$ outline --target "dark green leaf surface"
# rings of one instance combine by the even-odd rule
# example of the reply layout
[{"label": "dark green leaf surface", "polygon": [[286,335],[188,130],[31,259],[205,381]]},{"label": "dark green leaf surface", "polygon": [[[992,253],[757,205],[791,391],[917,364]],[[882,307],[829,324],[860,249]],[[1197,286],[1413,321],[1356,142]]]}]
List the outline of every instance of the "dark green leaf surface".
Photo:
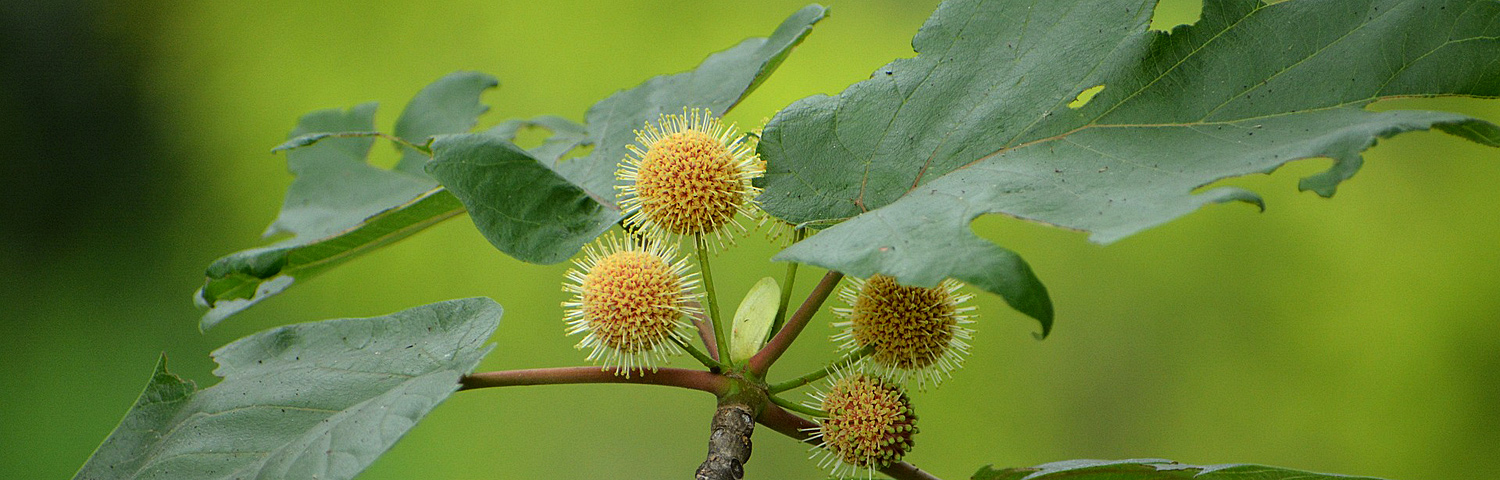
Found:
[{"label": "dark green leaf surface", "polygon": [[[285,150],[290,171],[297,177],[289,187],[282,210],[265,235],[289,233],[295,236],[272,245],[238,252],[216,260],[207,270],[205,284],[195,295],[195,302],[209,309],[200,320],[200,328],[209,329],[224,319],[317,274],[360,255],[409,236],[443,220],[463,213],[463,205],[422,172],[427,155],[403,145],[404,158],[394,171],[369,165],[367,157],[376,137],[385,135],[374,131],[375,103],[365,103],[346,111],[324,110],[306,114],[277,151]],[[486,108],[478,103],[481,92],[498,84],[492,76],[471,72],[458,72],[442,78],[417,93],[396,124],[397,137],[422,147],[431,135],[466,131]]]},{"label": "dark green leaf surface", "polygon": [[1108,243],[1191,212],[1206,204],[1233,201],[1261,204],[1255,193],[1229,187],[1194,191],[1219,179],[1271,171],[1291,160],[1324,156],[1336,160],[1330,171],[1303,180],[1302,187],[1328,196],[1360,167],[1360,152],[1385,136],[1432,127],[1488,145],[1500,145],[1500,127],[1459,114],[1419,111],[1369,112],[1362,107],[1382,98],[1436,95],[1500,96],[1500,2],[1489,0],[1295,0],[1269,5],[1257,0],[1207,0],[1199,23],[1166,33],[1148,31],[1154,0],[1093,0],[1043,1],[953,0],[943,4],[913,40],[918,57],[894,61],[836,97],[811,96],[782,111],[767,127],[759,150],[769,164],[762,203],[773,215],[794,223],[850,219],[786,250],[776,258],[810,263],[856,275],[891,274],[906,283],[931,286],[950,276],[996,293],[1049,329],[1053,312],[1043,287],[1017,255],[974,235],[968,224],[982,214],[999,213],[1091,233],[1091,241]]},{"label": "dark green leaf surface", "polygon": [[1165,460],[1149,459],[1115,461],[1077,460],[1050,463],[1034,467],[997,470],[987,466],[983,468],[973,476],[973,480],[1177,480],[1380,480],[1370,477],[1353,477],[1341,475],[1322,474],[1256,465],[1185,465]]},{"label": "dark green leaf surface", "polygon": [[438,137],[432,144],[434,156],[428,167],[428,172],[463,202],[479,230],[501,251],[523,261],[548,264],[565,261],[583,245],[608,229],[619,219],[618,211],[606,207],[579,187],[555,173],[525,151],[507,141],[492,135],[481,133]]},{"label": "dark green leaf surface", "polygon": [[[762,82],[828,11],[823,7],[811,4],[792,15],[769,37],[748,39],[725,51],[713,54],[692,71],[653,78],[634,88],[620,92],[595,104],[587,114],[587,127],[555,116],[507,121],[483,133],[441,137],[431,145],[435,156],[427,170],[465,203],[476,226],[497,249],[526,262],[555,263],[566,260],[587,243],[621,219],[615,192],[617,164],[626,156],[626,146],[635,140],[634,130],[666,113],[680,112],[684,108],[707,108],[720,116]],[[520,128],[543,127],[553,132],[549,139],[529,153],[509,144]],[[567,153],[582,145],[596,146],[586,157],[563,159]]]},{"label": "dark green leaf surface", "polygon": [[[553,116],[540,116],[529,120],[515,119],[508,120],[489,129],[485,133],[507,141],[514,141],[520,130],[531,128],[542,128],[550,132],[550,136],[540,145],[527,151],[545,166],[566,177],[568,170],[558,168],[564,156],[578,147],[589,144],[587,127],[561,117]],[[614,197],[611,191],[609,197],[600,197],[601,203],[613,205]],[[568,178],[576,184],[583,184],[583,179]]]},{"label": "dark green leaf surface", "polygon": [[281,327],[238,340],[214,352],[222,382],[204,391],[166,371],[164,360],[131,410],[74,478],[93,480],[132,479],[349,479],[367,467],[439,403],[458,388],[458,382],[493,347],[482,344],[498,325],[502,308],[488,299],[465,299],[428,305],[381,317],[334,320]]},{"label": "dark green leaf surface", "polygon": [[[426,145],[429,139],[435,135],[467,132],[475,126],[478,117],[489,109],[480,102],[480,94],[499,85],[493,76],[477,72],[456,72],[445,76],[424,88],[409,102],[394,126],[394,135],[416,145]],[[402,157],[395,170],[423,176],[425,165],[430,158],[428,154],[401,145]]]}]

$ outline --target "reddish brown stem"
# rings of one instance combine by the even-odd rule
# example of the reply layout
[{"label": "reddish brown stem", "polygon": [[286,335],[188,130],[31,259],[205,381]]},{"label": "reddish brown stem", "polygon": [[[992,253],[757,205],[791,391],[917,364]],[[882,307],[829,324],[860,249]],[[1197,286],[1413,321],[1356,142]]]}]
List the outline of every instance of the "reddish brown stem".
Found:
[{"label": "reddish brown stem", "polygon": [[[807,442],[817,424],[811,421],[791,413],[774,404],[770,404],[765,406],[757,420],[757,422],[798,441]],[[896,480],[941,480],[940,478],[924,471],[907,462],[899,462],[878,470]]]},{"label": "reddish brown stem", "polygon": [[[689,317],[698,331],[703,342],[707,353],[714,361],[722,361],[719,355],[716,338],[712,326],[704,316],[700,313],[690,314]],[[700,312],[703,310],[702,303],[695,301],[689,303]]]},{"label": "reddish brown stem", "polygon": [[812,434],[811,429],[817,428],[817,424],[800,416],[795,415],[779,406],[772,404],[768,404],[763,409],[756,422],[768,427],[777,432],[799,441],[807,441]]},{"label": "reddish brown stem", "polygon": [[839,272],[830,270],[814,288],[807,298],[776,335],[748,361],[748,370],[752,375],[763,378],[768,370],[790,346],[836,287],[844,275]]},{"label": "reddish brown stem", "polygon": [[659,385],[698,390],[722,396],[727,386],[726,377],[705,371],[674,368],[664,368],[653,371],[631,371],[629,376],[617,375],[617,370],[586,367],[563,367],[474,373],[460,378],[460,390],[496,387],[562,384],[617,383]]}]

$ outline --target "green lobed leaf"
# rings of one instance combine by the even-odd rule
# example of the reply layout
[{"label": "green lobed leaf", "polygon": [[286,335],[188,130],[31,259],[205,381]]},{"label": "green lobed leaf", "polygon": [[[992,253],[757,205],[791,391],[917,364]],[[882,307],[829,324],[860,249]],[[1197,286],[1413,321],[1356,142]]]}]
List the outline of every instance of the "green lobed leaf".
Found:
[{"label": "green lobed leaf", "polygon": [[1151,459],[1136,459],[1113,461],[1087,460],[1074,460],[1057,462],[1026,468],[1013,468],[998,470],[986,466],[973,476],[972,480],[1168,480],[1177,479],[1214,480],[1380,480],[1370,477],[1354,477],[1341,475],[1323,474],[1257,465],[1185,465],[1167,460]]},{"label": "green lobed leaf", "polygon": [[[384,169],[368,164],[366,160],[375,139],[367,137],[343,137],[334,135],[322,138],[306,147],[290,149],[286,153],[289,170],[297,177],[290,186],[278,217],[267,230],[266,235],[288,233],[311,239],[327,238],[357,225],[366,219],[393,206],[402,204],[435,187],[436,183],[426,178]],[[319,133],[365,132],[374,130],[375,103],[365,103],[346,111],[334,109],[317,111],[304,116],[288,138],[292,139]]]},{"label": "green lobed leaf", "polygon": [[[545,115],[530,119],[510,119],[483,132],[512,143],[521,129],[543,128],[550,132],[550,136],[540,145],[527,151],[542,164],[575,184],[583,184],[583,179],[566,177],[573,171],[559,168],[565,156],[579,147],[590,144],[587,127],[564,118],[550,115]],[[596,192],[590,192],[600,204],[613,206],[615,198],[612,191],[608,196],[601,196]]]},{"label": "green lobed leaf", "polygon": [[550,170],[524,150],[496,136],[481,133],[441,136],[432,143],[434,158],[428,165],[428,172],[465,204],[476,226],[502,252],[527,262],[549,264],[566,260],[585,244],[610,228],[619,218],[618,211],[606,207],[582,189]]},{"label": "green lobed leaf", "polygon": [[[375,103],[366,103],[345,111],[335,109],[321,110],[305,115],[277,151],[285,150],[289,168],[296,177],[288,189],[281,213],[265,234],[289,233],[295,236],[268,246],[237,252],[218,259],[207,269],[205,285],[195,293],[195,303],[208,309],[200,320],[201,329],[211,328],[226,318],[315,275],[365,253],[407,237],[441,221],[464,212],[462,204],[421,171],[427,155],[403,145],[404,158],[394,171],[370,165],[366,160],[376,137],[385,135],[374,131]],[[481,92],[498,84],[493,77],[473,72],[456,72],[428,85],[409,103],[396,126],[398,137],[422,147],[432,135],[469,130],[485,108],[478,103]],[[399,165],[413,165],[412,154],[422,157],[415,174]]]},{"label": "green lobed leaf", "polygon": [[459,378],[471,371],[493,346],[483,344],[498,325],[503,310],[491,300],[479,298],[436,303],[380,317],[332,320],[281,327],[247,337],[214,351],[221,383],[202,390],[166,371],[164,357],[134,406],[74,478],[92,480],[135,479],[350,479],[368,466],[436,406],[457,389]]},{"label": "green lobed leaf", "polygon": [[[626,146],[635,140],[634,130],[664,114],[679,112],[684,108],[708,108],[718,116],[729,110],[769,76],[787,54],[811,31],[811,26],[827,16],[827,8],[810,4],[786,19],[769,37],[748,39],[727,50],[713,54],[692,71],[653,78],[636,87],[616,93],[592,106],[587,113],[587,127],[552,115],[528,120],[510,120],[482,133],[440,137],[431,144],[435,156],[427,171],[465,203],[476,226],[497,249],[521,260],[536,263],[556,263],[568,259],[583,246],[622,218],[615,202],[616,168],[626,154]],[[544,127],[553,133],[546,142],[529,153],[508,144],[520,128]],[[586,156],[564,160],[567,153],[584,144],[596,147]]]},{"label": "green lobed leaf", "polygon": [[1300,187],[1326,196],[1360,167],[1360,153],[1381,138],[1407,131],[1434,128],[1491,146],[1500,146],[1500,127],[1458,114],[1422,111],[1370,112],[1363,107],[1383,98],[1439,95],[1500,96],[1500,2],[1489,0],[1294,0],[1267,5],[1259,0],[1206,0],[1200,22],[1165,33],[1147,30],[1155,0],[1077,0],[1038,2],[951,0],[941,5],[912,41],[918,56],[894,61],[835,97],[813,96],[781,111],[765,129],[759,152],[769,164],[761,202],[771,214],[793,223],[847,220],[783,251],[776,259],[810,263],[860,276],[883,272],[909,284],[931,286],[950,276],[1002,295],[1013,307],[1041,321],[1044,335],[1051,327],[1052,309],[1043,286],[1017,254],[976,236],[968,226],[976,216],[997,213],[1091,233],[1091,241],[1108,243],[1197,210],[1205,204],[1238,201],[1261,205],[1255,193],[1228,187],[1194,191],[1224,178],[1272,171],[1289,160],[1329,156],[1336,161],[1327,172],[1304,179]]},{"label": "green lobed leaf", "polygon": [[[490,75],[469,71],[460,71],[445,76],[424,88],[409,102],[394,126],[394,135],[417,145],[426,145],[431,137],[442,134],[467,132],[475,126],[478,117],[489,109],[480,102],[480,96],[484,91],[498,86],[498,81]],[[398,145],[402,152],[402,157],[394,169],[412,174],[423,175],[425,165],[431,156],[427,153]]]}]

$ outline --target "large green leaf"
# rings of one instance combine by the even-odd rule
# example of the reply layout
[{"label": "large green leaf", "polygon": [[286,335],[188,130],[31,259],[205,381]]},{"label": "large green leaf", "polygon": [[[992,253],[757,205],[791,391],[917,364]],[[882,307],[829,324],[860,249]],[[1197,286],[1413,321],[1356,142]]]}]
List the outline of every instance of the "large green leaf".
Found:
[{"label": "large green leaf", "polygon": [[776,216],[794,223],[847,220],[783,251],[777,259],[811,263],[861,276],[884,272],[910,284],[934,285],[948,276],[999,294],[1049,329],[1052,311],[1044,289],[1016,254],[975,236],[968,224],[980,214],[998,213],[1092,233],[1092,241],[1107,243],[1192,212],[1203,205],[1234,200],[1260,204],[1253,192],[1227,187],[1193,191],[1224,178],[1271,171],[1290,160],[1327,156],[1336,160],[1331,170],[1304,180],[1301,186],[1327,196],[1360,166],[1360,153],[1381,138],[1412,130],[1435,128],[1489,145],[1500,145],[1500,127],[1452,113],[1419,111],[1370,112],[1363,107],[1382,98],[1439,95],[1498,96],[1500,89],[1500,4],[1492,0],[1295,0],[1268,5],[1258,0],[1206,0],[1200,22],[1166,33],[1147,30],[1155,0],[1077,0],[1055,1],[951,0],[942,5],[914,38],[915,58],[896,60],[836,97],[812,96],[785,109],[768,124],[759,150],[769,164],[762,203]]},{"label": "large green leaf", "polygon": [[[409,102],[394,126],[394,135],[417,145],[424,145],[435,135],[466,132],[474,127],[479,116],[489,109],[480,102],[480,95],[485,91],[498,85],[498,81],[493,77],[479,72],[455,72],[440,79],[424,88]],[[429,158],[429,154],[399,145],[403,156],[395,168],[401,171],[424,176],[424,168]]]},{"label": "large green leaf", "polygon": [[[400,205],[435,187],[436,183],[424,177],[384,169],[371,165],[366,161],[374,139],[366,137],[338,138],[330,137],[304,147],[286,150],[288,167],[295,177],[287,192],[281,212],[265,234],[289,233],[311,240],[330,237],[361,223],[366,219],[393,206]],[[331,132],[366,132],[374,130],[375,103],[366,103],[345,111],[334,109],[317,111],[304,116],[288,138]]]},{"label": "large green leaf", "polygon": [[[615,203],[616,167],[626,154],[626,146],[635,140],[634,130],[666,113],[680,112],[684,108],[706,108],[721,116],[767,78],[787,54],[809,33],[813,25],[827,15],[826,8],[811,4],[790,16],[769,37],[748,39],[727,50],[713,54],[692,71],[653,78],[638,86],[612,95],[589,108],[586,127],[555,116],[505,122],[487,132],[441,137],[432,144],[434,157],[427,171],[463,201],[480,232],[500,251],[529,263],[555,263],[563,261],[622,218]],[[553,133],[546,142],[529,153],[508,144],[523,127],[544,127]],[[570,159],[562,158],[571,150],[584,144],[596,147],[586,156]]]},{"label": "large green leaf", "polygon": [[618,211],[606,207],[580,188],[549,169],[530,154],[506,140],[487,134],[464,134],[438,137],[432,144],[434,156],[428,167],[429,173],[465,203],[476,226],[501,251],[523,261],[548,264],[566,260],[583,245],[608,229],[618,220]]},{"label": "large green leaf", "polygon": [[76,479],[349,479],[362,471],[459,386],[459,377],[470,372],[493,346],[482,344],[498,326],[501,307],[487,299],[463,299],[428,305],[381,317],[334,320],[281,327],[238,340],[214,352],[222,382],[204,391],[166,371],[164,358],[134,407],[76,475]]},{"label": "large green leaf", "polygon": [[[530,119],[510,119],[485,131],[485,133],[512,143],[522,129],[544,129],[551,133],[542,144],[532,148],[528,152],[545,166],[577,185],[582,184],[585,179],[568,177],[568,175],[579,171],[561,168],[565,156],[573,152],[578,148],[590,144],[587,127],[561,117],[546,115]],[[596,201],[613,209],[617,209],[613,192],[598,192],[586,190]]]},{"label": "large green leaf", "polygon": [[1371,477],[1353,477],[1341,475],[1322,474],[1256,465],[1184,465],[1166,460],[1150,459],[1116,461],[1080,460],[1057,462],[1026,468],[1012,468],[1000,470],[984,467],[973,476],[974,480],[1175,480],[1379,480]]},{"label": "large green leaf", "polygon": [[[288,189],[281,213],[265,234],[291,233],[293,237],[271,245],[234,253],[217,260],[207,269],[205,285],[195,294],[195,303],[208,308],[200,322],[201,328],[209,329],[224,319],[317,274],[360,255],[409,236],[443,220],[463,213],[463,205],[422,172],[427,154],[402,146],[404,158],[393,171],[371,165],[366,161],[375,136],[374,127],[375,103],[366,103],[345,111],[334,109],[313,112],[303,117],[279,150],[286,150],[289,169],[296,177]],[[416,145],[425,145],[431,135],[467,131],[486,108],[478,103],[481,92],[498,84],[492,76],[471,72],[458,72],[446,76],[426,87],[410,102],[395,126],[397,136]]]},{"label": "large green leaf", "polygon": [[484,132],[507,141],[514,141],[520,130],[528,128],[540,128],[548,130],[551,134],[542,144],[529,150],[529,153],[548,168],[556,169],[565,155],[578,147],[589,143],[587,127],[558,116],[543,115],[529,120],[515,119],[507,120],[489,129]]}]

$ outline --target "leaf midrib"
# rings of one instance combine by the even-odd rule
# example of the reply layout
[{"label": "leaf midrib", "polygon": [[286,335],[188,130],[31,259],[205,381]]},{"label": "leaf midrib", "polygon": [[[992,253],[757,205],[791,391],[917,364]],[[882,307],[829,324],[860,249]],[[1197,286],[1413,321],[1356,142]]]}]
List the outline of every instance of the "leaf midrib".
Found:
[{"label": "leaf midrib", "polygon": [[[268,277],[261,277],[237,271],[215,280],[227,279],[236,276],[246,277],[240,284],[216,296],[211,303],[216,303],[227,300],[251,298],[261,284],[270,279],[282,275],[297,278],[299,274],[361,254],[370,250],[385,246],[392,242],[394,238],[404,238],[406,233],[424,229],[467,211],[460,202],[457,208],[446,210],[421,221],[404,226],[374,237],[359,246],[321,257],[280,270],[275,274]],[[359,224],[305,244],[289,247],[285,253],[288,258],[299,252],[320,247],[324,243],[352,233],[370,225],[370,220],[387,214],[393,214],[444,192],[444,187],[436,187],[404,203],[383,211],[366,219]],[[242,292],[250,295],[241,296]]]}]

